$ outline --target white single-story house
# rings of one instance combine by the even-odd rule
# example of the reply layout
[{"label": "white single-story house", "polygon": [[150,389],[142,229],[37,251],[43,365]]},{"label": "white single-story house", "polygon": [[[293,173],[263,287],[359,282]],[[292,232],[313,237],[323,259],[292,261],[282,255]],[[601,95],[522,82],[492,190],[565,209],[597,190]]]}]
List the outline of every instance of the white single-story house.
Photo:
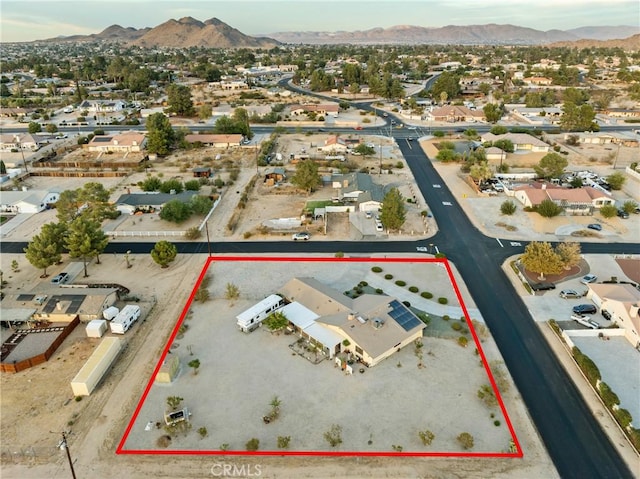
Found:
[{"label": "white single-story house", "polygon": [[489,132],[481,135],[481,141],[484,143],[489,142],[493,143],[499,140],[508,140],[512,142],[514,146],[514,151],[549,152],[550,146],[546,143],[531,135],[524,133],[508,133],[500,135],[496,135]]},{"label": "white single-story house", "polygon": [[61,192],[51,190],[28,190],[24,191],[0,191],[0,211],[4,212],[15,213],[30,214],[39,213],[58,201]]},{"label": "white single-story house", "polygon": [[640,292],[632,284],[606,283],[599,284],[593,283],[588,285],[587,298],[591,299],[597,307],[607,311],[611,314],[611,321],[625,330],[625,337],[631,343],[633,347],[640,350],[640,316],[639,312],[640,302]]},{"label": "white single-story house", "polygon": [[136,210],[147,211],[159,211],[168,201],[177,200],[187,203],[198,193],[193,191],[186,191],[178,194],[152,192],[144,193],[134,193],[121,195],[116,201],[116,209],[120,211],[124,214],[133,214]]},{"label": "white single-story house", "polygon": [[146,134],[132,131],[113,135],[95,135],[88,144],[87,147],[89,151],[99,152],[103,153],[111,151],[112,152],[141,152],[146,142]]},{"label": "white single-story house", "polygon": [[9,152],[13,150],[19,151],[20,150],[25,150],[36,151],[40,145],[34,136],[28,133],[13,133],[9,134],[0,134],[0,151]]},{"label": "white single-story house", "polygon": [[338,291],[327,286],[313,278],[293,278],[281,289],[281,293],[291,304],[284,307],[282,311],[289,320],[295,332],[320,346],[325,354],[330,358],[341,352],[348,352],[368,366],[374,366],[402,348],[423,336],[424,323],[411,312],[408,308],[395,298],[382,295],[364,294],[356,298],[351,298]]},{"label": "white single-story house", "polygon": [[549,199],[553,201],[564,209],[568,213],[575,213],[591,214],[594,209],[598,209],[605,205],[615,204],[615,199],[609,194],[589,186],[578,188],[567,188],[546,183],[534,183],[530,184],[513,187],[514,197],[526,207],[533,207],[538,205],[544,200]]},{"label": "white single-story house", "polygon": [[87,111],[95,114],[100,113],[108,113],[119,112],[125,109],[126,105],[125,101],[117,100],[100,100],[96,99],[94,100],[85,100],[78,106],[78,110],[87,110]]},{"label": "white single-story house", "polygon": [[333,199],[347,203],[358,203],[358,211],[378,211],[382,206],[383,199],[386,191],[384,186],[374,183],[371,175],[365,173],[355,172],[346,174],[332,175],[330,181],[334,192],[332,196]]},{"label": "white single-story house", "polygon": [[568,133],[563,136],[565,140],[572,136],[578,136],[578,143],[603,145],[612,144],[630,147],[637,147],[640,142],[640,137],[631,133],[628,134],[624,132],[579,132],[577,133]]},{"label": "white single-story house", "polygon": [[446,105],[441,107],[440,107],[426,113],[425,119],[430,121],[451,122],[485,122],[486,118],[484,112],[481,110],[473,110],[465,106],[457,105]]},{"label": "white single-story house", "polygon": [[290,113],[295,116],[308,113],[314,112],[318,115],[323,116],[328,116],[337,117],[339,112],[339,104],[306,104],[304,105],[292,105],[290,108]]},{"label": "white single-story house", "polygon": [[327,153],[344,153],[350,148],[344,138],[334,135],[326,139],[323,146],[319,146],[317,150]]}]

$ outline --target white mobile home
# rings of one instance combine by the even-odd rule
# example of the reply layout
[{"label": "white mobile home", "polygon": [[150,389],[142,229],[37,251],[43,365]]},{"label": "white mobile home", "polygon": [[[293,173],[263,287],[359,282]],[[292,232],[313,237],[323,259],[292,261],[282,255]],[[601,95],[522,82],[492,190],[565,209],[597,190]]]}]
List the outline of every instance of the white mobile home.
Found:
[{"label": "white mobile home", "polygon": [[71,382],[72,391],[75,396],[89,396],[112,364],[115,359],[122,348],[122,342],[119,338],[110,337],[103,339],[85,364]]},{"label": "white mobile home", "polygon": [[103,310],[103,318],[109,321],[113,320],[118,314],[120,312],[118,308],[114,306],[111,306]]},{"label": "white mobile home", "polygon": [[126,305],[111,322],[110,325],[111,332],[115,334],[124,334],[131,326],[140,316],[141,312],[140,307],[136,305]]},{"label": "white mobile home", "polygon": [[259,327],[260,323],[271,314],[281,308],[286,304],[284,299],[278,295],[272,294],[260,302],[243,312],[237,315],[237,324],[240,330],[244,332],[250,332]]}]

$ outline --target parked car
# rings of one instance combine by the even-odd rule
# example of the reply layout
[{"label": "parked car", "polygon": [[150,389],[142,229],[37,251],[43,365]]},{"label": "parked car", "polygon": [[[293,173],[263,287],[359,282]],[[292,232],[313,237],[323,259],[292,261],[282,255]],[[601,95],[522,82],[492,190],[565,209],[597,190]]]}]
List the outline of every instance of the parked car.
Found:
[{"label": "parked car", "polygon": [[365,212],[365,216],[367,219],[371,219],[372,217],[373,216],[371,211],[367,211]]},{"label": "parked car", "polygon": [[566,299],[579,298],[583,296],[576,291],[574,290],[562,290],[560,293],[560,297]]},{"label": "parked car", "polygon": [[531,288],[535,291],[541,291],[552,290],[556,288],[555,284],[546,282],[542,282],[538,283],[535,283],[531,284]]},{"label": "parked car", "polygon": [[572,308],[572,312],[578,314],[582,315],[587,314],[593,314],[597,312],[597,309],[595,305],[591,304],[579,304],[581,305],[577,305]]},{"label": "parked car", "polygon": [[376,231],[381,232],[385,231],[383,226],[382,223],[378,222],[376,224]]},{"label": "parked car", "polygon": [[310,234],[305,232],[299,232],[301,233],[296,233],[292,235],[292,239],[295,241],[302,240],[302,241],[306,241],[310,239]]},{"label": "parked car", "polygon": [[602,309],[601,311],[601,315],[607,320],[611,320],[612,315],[611,314],[611,313],[606,310]]},{"label": "parked car", "polygon": [[600,231],[602,230],[602,226],[600,224],[594,223],[592,223],[587,225],[587,228],[590,229],[598,231]]},{"label": "parked car", "polygon": [[621,209],[618,209],[617,212],[617,216],[621,218],[622,219],[627,219],[629,218],[629,214],[625,211]]},{"label": "parked car", "polygon": [[70,278],[69,274],[65,272],[63,272],[51,278],[51,284],[64,284],[68,282]]},{"label": "parked car", "polygon": [[578,314],[572,314],[571,319],[589,328],[594,329],[600,329],[600,325],[589,317]]},{"label": "parked car", "polygon": [[593,274],[588,274],[581,278],[580,282],[584,284],[594,283],[597,279],[597,276]]}]

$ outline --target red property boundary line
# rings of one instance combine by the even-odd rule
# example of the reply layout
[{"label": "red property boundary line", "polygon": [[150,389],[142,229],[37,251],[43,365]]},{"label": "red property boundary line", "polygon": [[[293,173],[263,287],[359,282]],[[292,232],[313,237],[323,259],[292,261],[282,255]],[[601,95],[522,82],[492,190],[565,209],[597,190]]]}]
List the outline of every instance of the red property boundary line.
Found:
[{"label": "red property boundary line", "polygon": [[[380,457],[395,456],[417,457],[488,458],[523,458],[523,452],[493,375],[463,300],[449,263],[446,259],[416,258],[388,258],[354,257],[346,258],[324,257],[273,257],[259,256],[255,257],[231,256],[220,257],[210,256],[201,271],[199,276],[156,366],[129,422],[115,452],[120,455],[173,455],[192,456],[196,455],[253,456],[345,456]],[[206,450],[153,450],[123,449],[127,440],[166,356],[192,304],[195,294],[208,270],[210,264],[217,261],[223,262],[346,262],[369,263],[441,263],[446,270],[472,336],[493,391],[495,395],[511,436],[516,452],[396,452],[382,451],[378,452],[360,451],[278,451]]]}]

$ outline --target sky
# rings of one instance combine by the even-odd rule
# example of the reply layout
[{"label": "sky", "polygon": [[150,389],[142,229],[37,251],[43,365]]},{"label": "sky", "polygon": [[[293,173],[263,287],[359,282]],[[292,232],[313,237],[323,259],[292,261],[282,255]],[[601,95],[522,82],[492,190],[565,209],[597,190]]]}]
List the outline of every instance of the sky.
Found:
[{"label": "sky", "polygon": [[287,31],[311,31],[364,30],[376,27],[389,27],[397,25],[414,25],[426,27],[496,23],[509,24],[542,30],[575,28],[585,26],[640,25],[640,2],[636,0],[358,0],[182,0],[0,0],[0,42],[20,42],[69,35],[98,33],[113,24],[134,28],[154,27],[170,19],[190,16],[202,21],[215,17],[246,34],[253,35]]}]

